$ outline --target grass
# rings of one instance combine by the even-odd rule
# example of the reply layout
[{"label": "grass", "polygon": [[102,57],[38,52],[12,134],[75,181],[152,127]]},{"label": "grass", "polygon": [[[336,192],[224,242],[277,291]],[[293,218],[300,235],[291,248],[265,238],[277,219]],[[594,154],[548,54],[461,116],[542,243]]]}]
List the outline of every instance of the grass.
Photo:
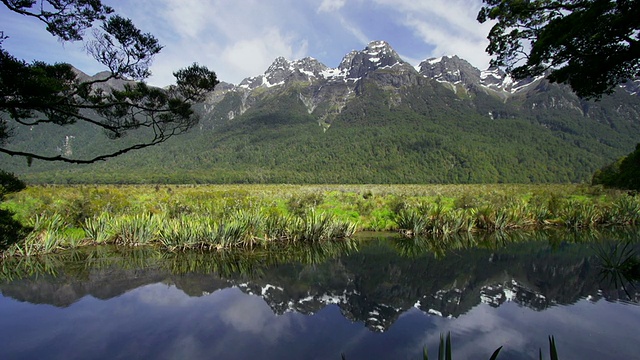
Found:
[{"label": "grass", "polygon": [[610,247],[606,247],[602,245],[596,247],[596,252],[600,261],[600,268],[602,280],[607,279],[617,288],[621,287],[625,292],[629,298],[633,298],[626,287],[630,286],[635,288],[634,283],[640,280],[640,255],[633,249],[631,241],[624,243],[618,243]]},{"label": "grass", "polygon": [[[440,340],[439,344],[437,360],[452,360],[453,349],[452,344],[450,331],[446,337],[446,341],[443,334],[440,334]],[[554,337],[550,335],[549,340],[549,352],[551,360],[558,360],[559,358],[555,341]],[[496,360],[503,346],[501,346],[495,350],[490,357],[489,360]],[[429,354],[426,345],[423,349],[423,360],[429,360]],[[542,348],[539,351],[539,359],[543,360]],[[343,352],[340,357],[344,360],[347,359],[346,355]]]},{"label": "grass", "polygon": [[640,199],[624,192],[580,185],[271,185],[93,186],[32,186],[11,196],[0,206],[15,213],[15,220],[34,228],[24,239],[5,251],[2,256],[23,256],[94,244],[114,244],[131,247],[153,245],[170,251],[199,250],[219,250],[237,247],[248,248],[275,243],[309,243],[347,237],[358,231],[399,231],[408,236],[436,236],[447,238],[454,234],[519,230],[536,230],[548,228],[591,229],[613,226],[634,226],[640,223]]},{"label": "grass", "polygon": [[50,253],[63,249],[74,248],[86,245],[95,245],[110,244],[127,247],[156,246],[171,252],[191,250],[222,250],[226,249],[262,247],[274,243],[296,243],[307,244],[344,239],[353,235],[358,227],[355,223],[338,219],[333,215],[312,210],[302,215],[282,215],[249,210],[237,210],[217,219],[198,214],[185,214],[173,218],[163,214],[146,213],[113,215],[101,212],[98,216],[85,218],[81,227],[74,227],[64,222],[63,216],[57,213],[51,216],[36,216],[32,224],[33,230],[24,241],[11,245],[2,256],[27,256]]},{"label": "grass", "polygon": [[321,264],[328,260],[349,254],[358,250],[358,241],[346,239],[342,241],[321,242],[310,244],[299,243],[291,244],[278,243],[268,247],[257,247],[253,249],[233,248],[223,251],[206,252],[202,251],[170,251],[158,246],[148,246],[128,247],[112,245],[86,246],[39,256],[18,256],[8,257],[0,261],[0,282],[9,282],[30,277],[57,276],[61,273],[87,280],[93,271],[109,270],[113,268],[133,270],[144,269],[162,269],[174,275],[194,273],[206,274],[215,273],[223,278],[261,276],[267,268],[287,263],[295,263],[312,265]]}]

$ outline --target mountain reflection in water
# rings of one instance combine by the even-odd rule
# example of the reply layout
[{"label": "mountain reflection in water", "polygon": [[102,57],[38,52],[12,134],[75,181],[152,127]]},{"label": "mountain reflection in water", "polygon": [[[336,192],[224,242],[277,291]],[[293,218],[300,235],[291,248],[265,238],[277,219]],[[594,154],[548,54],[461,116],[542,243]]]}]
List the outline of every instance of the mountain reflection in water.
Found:
[{"label": "mountain reflection in water", "polygon": [[597,250],[628,242],[636,250],[640,237],[635,229],[624,232],[590,233],[545,232],[496,234],[486,237],[468,236],[439,239],[369,238],[299,247],[239,252],[173,254],[148,248],[136,249],[96,247],[31,259],[10,259],[3,262],[0,277],[0,316],[3,320],[0,337],[4,358],[242,358],[339,359],[342,352],[350,359],[420,358],[423,345],[435,350],[441,332],[452,331],[455,358],[488,358],[495,348],[505,345],[499,359],[536,359],[539,347],[546,348],[547,335],[555,335],[561,359],[608,358],[632,358],[637,355],[635,334],[640,323],[640,293],[633,283],[624,287],[603,277],[601,261]]}]

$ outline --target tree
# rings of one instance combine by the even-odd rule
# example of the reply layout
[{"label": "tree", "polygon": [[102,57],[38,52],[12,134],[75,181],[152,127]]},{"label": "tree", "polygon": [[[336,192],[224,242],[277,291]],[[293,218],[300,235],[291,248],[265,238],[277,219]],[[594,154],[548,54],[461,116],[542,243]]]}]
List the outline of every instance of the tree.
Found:
[{"label": "tree", "polygon": [[[13,213],[8,210],[0,208],[0,252],[23,237],[28,231],[22,224],[13,218]],[[0,202],[2,202],[7,194],[23,190],[26,186],[26,184],[14,176],[13,174],[0,170]]]},{"label": "tree", "polygon": [[596,171],[592,179],[592,184],[597,185],[599,184],[610,187],[640,191],[640,142],[634,151],[628,155],[620,158],[616,161]]},{"label": "tree", "polygon": [[[9,37],[0,31],[0,152],[35,159],[76,163],[90,163],[111,158],[130,151],[155,145],[188,130],[198,123],[198,118],[190,105],[202,100],[204,93],[212,90],[219,83],[215,73],[202,66],[195,64],[175,72],[176,84],[164,90],[148,86],[143,81],[150,76],[149,67],[153,58],[163,48],[151,34],[141,32],[129,19],[113,14],[113,9],[102,4],[100,0],[0,0],[10,10],[18,14],[37,19],[46,25],[46,30],[63,41],[84,41],[88,53],[107,68],[110,74],[104,78],[82,81],[73,67],[68,64],[48,64],[38,61],[31,63],[18,59],[2,48],[2,43]],[[89,158],[73,158],[63,154],[46,154],[11,149],[10,141],[18,127],[32,127],[44,124],[53,124],[63,126],[82,122],[91,124],[103,130],[110,139],[120,138],[134,130],[141,136],[118,149],[104,152]],[[121,80],[124,84],[124,89],[116,90],[106,85],[111,80]],[[85,31],[93,28],[93,38],[85,41]]]},{"label": "tree", "polygon": [[496,21],[488,36],[490,43],[486,51],[494,57],[491,65],[504,66],[515,79],[545,75],[552,82],[568,84],[578,96],[585,98],[599,98],[614,91],[616,86],[640,75],[640,1],[634,0],[482,0],[486,5],[480,11],[477,18],[481,23],[491,20]]}]

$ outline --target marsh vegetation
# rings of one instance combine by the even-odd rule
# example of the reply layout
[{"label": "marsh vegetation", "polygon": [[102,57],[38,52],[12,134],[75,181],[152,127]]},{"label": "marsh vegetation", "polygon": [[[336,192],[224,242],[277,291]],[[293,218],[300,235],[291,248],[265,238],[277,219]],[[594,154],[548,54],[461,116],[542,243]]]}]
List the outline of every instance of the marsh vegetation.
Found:
[{"label": "marsh vegetation", "polygon": [[203,251],[270,246],[274,244],[311,243],[344,239],[360,231],[399,231],[408,238],[419,236],[435,236],[445,241],[454,234],[475,240],[487,233],[502,233],[512,231],[538,231],[548,229],[597,229],[618,226],[636,226],[640,221],[640,198],[626,192],[580,185],[250,185],[169,186],[161,185],[127,186],[83,186],[32,186],[18,193],[10,194],[2,205],[3,209],[15,213],[14,218],[30,230],[25,237],[4,249],[3,256],[28,256],[88,245],[113,244],[120,246],[155,246],[171,252],[191,250]]}]

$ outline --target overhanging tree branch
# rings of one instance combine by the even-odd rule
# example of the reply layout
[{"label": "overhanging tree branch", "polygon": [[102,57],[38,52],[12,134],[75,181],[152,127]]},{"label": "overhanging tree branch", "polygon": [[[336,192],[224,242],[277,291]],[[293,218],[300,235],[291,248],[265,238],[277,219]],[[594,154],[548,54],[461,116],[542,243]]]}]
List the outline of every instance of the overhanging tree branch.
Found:
[{"label": "overhanging tree branch", "polygon": [[4,148],[0,148],[0,153],[4,153],[13,156],[20,156],[33,159],[48,161],[57,161],[76,164],[89,164],[115,157],[129,152],[133,150],[137,150],[156,145],[168,140],[170,136],[166,136],[161,138],[147,143],[137,144],[106,154],[87,159],[74,159],[65,157],[61,155],[53,156],[48,156],[21,151],[15,151]]},{"label": "overhanging tree branch", "polygon": [[111,7],[102,5],[100,0],[42,0],[38,1],[34,0],[0,0],[8,9],[18,14],[35,18],[46,24],[46,30],[64,41],[78,41],[82,40],[84,31],[92,26],[93,22],[105,20],[107,15],[114,13]]},{"label": "overhanging tree branch", "polygon": [[[155,37],[136,28],[130,20],[117,15],[112,15],[113,10],[96,0],[0,0],[8,9],[18,14],[36,18],[45,23],[49,32],[64,41],[83,39],[85,30],[98,21],[101,25],[93,33],[94,39],[84,43],[88,53],[109,70],[110,74],[103,78],[81,81],[76,70],[67,64],[57,64],[51,65],[40,62],[27,63],[17,59],[0,47],[0,153],[48,161],[58,161],[82,164],[108,159],[131,151],[156,145],[188,130],[197,124],[198,118],[191,107],[197,101],[202,100],[205,93],[214,89],[218,82],[216,75],[205,67],[195,64],[174,73],[177,83],[165,90],[149,87],[141,81],[150,76],[149,67],[153,58],[162,48]],[[119,149],[85,159],[75,159],[68,156],[43,154],[9,147],[10,140],[14,137],[17,127],[35,127],[47,124],[66,126],[81,123],[89,124],[105,131],[110,139],[119,138],[136,129],[151,129],[151,137],[124,145]],[[120,90],[109,87],[110,81],[117,81],[123,86]],[[0,45],[5,37],[0,34]]]},{"label": "overhanging tree branch", "polygon": [[580,97],[598,99],[603,94],[612,93],[617,85],[640,75],[640,55],[637,44],[640,40],[640,2],[623,0],[539,0],[535,1],[511,0],[482,0],[486,5],[479,12],[477,21],[484,22],[491,20],[495,22],[488,36],[490,43],[486,51],[493,56],[492,65],[504,67],[516,79],[544,75],[552,82],[567,83]]}]

